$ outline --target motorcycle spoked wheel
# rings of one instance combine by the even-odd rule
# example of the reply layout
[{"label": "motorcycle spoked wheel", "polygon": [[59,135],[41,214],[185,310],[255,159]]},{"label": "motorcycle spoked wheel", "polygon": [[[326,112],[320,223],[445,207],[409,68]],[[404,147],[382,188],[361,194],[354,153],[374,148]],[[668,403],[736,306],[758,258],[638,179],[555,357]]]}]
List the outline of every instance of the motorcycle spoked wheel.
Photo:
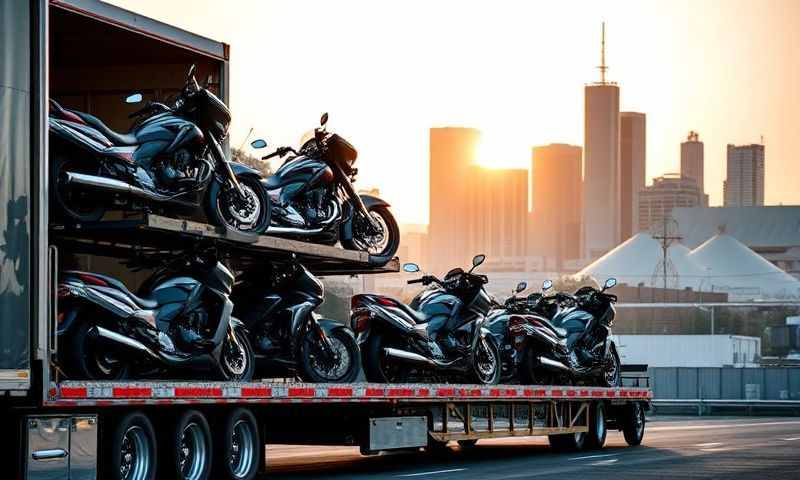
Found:
[{"label": "motorcycle spoked wheel", "polygon": [[271,209],[270,198],[262,185],[255,177],[247,176],[238,176],[237,178],[245,193],[245,200],[238,197],[238,193],[225,187],[218,181],[213,181],[208,188],[208,196],[205,204],[207,217],[211,223],[245,233],[262,234],[269,225],[271,217]]},{"label": "motorcycle spoked wheel", "polygon": [[93,337],[90,333],[93,324],[88,322],[80,322],[71,328],[67,335],[64,347],[63,362],[67,374],[71,379],[80,380],[102,380],[106,381],[127,379],[130,375],[131,366],[129,361],[117,355],[112,347]]},{"label": "motorcycle spoked wheel", "polygon": [[612,344],[607,355],[603,363],[603,374],[601,378],[599,378],[599,386],[608,387],[617,387],[621,386],[621,362],[615,346]]},{"label": "motorcycle spoked wheel", "polygon": [[355,381],[360,369],[360,358],[358,345],[355,339],[342,329],[336,329],[328,335],[328,339],[334,351],[333,359],[329,352],[324,351],[323,347],[320,343],[319,333],[313,329],[308,329],[302,341],[300,352],[301,357],[300,362],[302,379],[309,382],[320,383],[347,383]]},{"label": "motorcycle spoked wheel", "polygon": [[390,361],[383,352],[385,347],[393,347],[403,349],[407,348],[402,342],[394,340],[390,337],[385,336],[380,332],[371,332],[365,349],[363,353],[364,357],[363,365],[366,378],[368,382],[379,383],[405,383],[411,380],[412,370],[408,365],[397,362]]},{"label": "motorcycle spoked wheel", "polygon": [[362,216],[357,213],[354,219],[353,239],[341,241],[343,247],[350,250],[359,250],[367,252],[375,262],[385,263],[391,260],[396,253],[400,242],[399,228],[392,214],[386,206],[378,205],[369,208],[370,217],[379,225],[379,232],[369,232],[370,227]]},{"label": "motorcycle spoked wheel", "polygon": [[489,338],[483,338],[478,340],[476,347],[476,351],[473,356],[473,360],[471,380],[480,384],[491,385],[499,383],[501,374],[501,365],[500,352],[496,342]]},{"label": "motorcycle spoked wheel", "polygon": [[253,348],[248,337],[241,328],[233,328],[226,337],[222,350],[220,360],[220,367],[222,380],[237,381],[248,381],[253,378],[255,370],[255,360]]},{"label": "motorcycle spoked wheel", "polygon": [[88,191],[79,187],[71,186],[66,183],[66,172],[82,173],[90,175],[99,175],[100,169],[99,165],[92,163],[93,159],[85,160],[81,162],[62,155],[57,155],[51,159],[50,184],[52,194],[51,198],[58,208],[55,210],[65,215],[68,219],[80,222],[92,222],[99,221],[105,214],[106,208],[99,200]]}]

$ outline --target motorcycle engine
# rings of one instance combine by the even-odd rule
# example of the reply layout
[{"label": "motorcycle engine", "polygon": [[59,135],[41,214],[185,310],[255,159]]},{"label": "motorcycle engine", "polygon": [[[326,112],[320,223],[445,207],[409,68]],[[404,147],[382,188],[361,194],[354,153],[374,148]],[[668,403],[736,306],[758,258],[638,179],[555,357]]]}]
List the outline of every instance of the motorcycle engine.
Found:
[{"label": "motorcycle engine", "polygon": [[182,320],[175,325],[174,330],[174,337],[182,350],[188,350],[206,344],[211,336],[211,331],[209,323],[209,313],[201,307],[187,313]]},{"label": "motorcycle engine", "polygon": [[321,188],[310,192],[305,195],[305,218],[307,219],[307,223],[313,225],[327,219],[328,212],[326,207],[325,196],[325,192]]},{"label": "motorcycle engine", "polygon": [[160,180],[164,185],[172,186],[181,182],[194,179],[195,169],[193,162],[194,156],[186,149],[178,149],[171,157],[167,156],[161,157],[156,169]]}]

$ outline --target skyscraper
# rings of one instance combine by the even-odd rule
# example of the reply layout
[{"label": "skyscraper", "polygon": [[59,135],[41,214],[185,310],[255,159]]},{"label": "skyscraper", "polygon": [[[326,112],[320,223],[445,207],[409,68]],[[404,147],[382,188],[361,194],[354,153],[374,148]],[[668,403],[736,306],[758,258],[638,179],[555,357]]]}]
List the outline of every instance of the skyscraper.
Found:
[{"label": "skyscraper", "polygon": [[646,163],[646,117],[644,113],[632,112],[620,112],[620,119],[621,128],[620,141],[620,218],[621,240],[625,240],[638,231],[639,219],[639,192],[645,187]]},{"label": "skyscraper", "polygon": [[583,189],[582,172],[582,149],[578,146],[563,144],[552,144],[544,146],[533,147],[531,168],[534,220],[528,233],[531,252],[535,255],[544,257],[546,269],[561,271],[564,260],[581,258],[581,218]]},{"label": "skyscraper", "polygon": [[619,149],[620,145],[619,118],[619,89],[617,85],[606,80],[604,25],[601,51],[602,57],[600,69],[601,77],[599,82],[585,86],[585,120],[584,143],[585,168],[584,173],[583,218],[583,254],[585,258],[599,257],[620,243],[620,168]]},{"label": "skyscraper", "polygon": [[738,146],[728,144],[727,149],[727,179],[723,182],[724,200],[724,206],[728,207],[747,206],[760,206],[764,204],[765,145],[757,144]]},{"label": "skyscraper", "polygon": [[462,265],[470,259],[465,235],[467,203],[467,175],[469,168],[475,161],[476,150],[480,137],[480,132],[476,129],[447,127],[430,129],[429,204],[429,239],[430,265],[425,267],[428,271],[437,272],[451,268],[456,265]]},{"label": "skyscraper", "polygon": [[681,142],[681,177],[695,179],[701,192],[702,198],[703,206],[708,206],[708,197],[704,191],[704,146],[703,142],[699,141],[699,134],[694,131],[690,131],[685,142]]},{"label": "skyscraper", "polygon": [[639,194],[639,230],[644,231],[655,225],[661,225],[664,219],[670,217],[674,207],[694,207],[701,206],[702,194],[695,180],[690,178],[685,178],[678,174],[668,174],[653,179],[653,185],[644,188]]}]

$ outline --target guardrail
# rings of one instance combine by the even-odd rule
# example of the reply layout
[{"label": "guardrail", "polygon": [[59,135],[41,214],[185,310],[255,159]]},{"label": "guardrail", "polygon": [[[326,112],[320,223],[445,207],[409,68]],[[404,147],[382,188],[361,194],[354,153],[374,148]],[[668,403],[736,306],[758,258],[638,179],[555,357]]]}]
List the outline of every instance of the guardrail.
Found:
[{"label": "guardrail", "polygon": [[693,399],[656,399],[651,402],[652,407],[651,414],[660,415],[695,415],[699,416],[710,415],[735,415],[758,416],[800,416],[800,400],[751,400]]}]

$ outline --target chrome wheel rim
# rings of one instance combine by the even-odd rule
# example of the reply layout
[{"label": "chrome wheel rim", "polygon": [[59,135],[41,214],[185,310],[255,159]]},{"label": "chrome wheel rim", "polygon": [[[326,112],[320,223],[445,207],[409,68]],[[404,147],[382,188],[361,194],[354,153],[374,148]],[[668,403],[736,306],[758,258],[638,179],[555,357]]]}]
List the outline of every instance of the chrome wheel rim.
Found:
[{"label": "chrome wheel rim", "polygon": [[478,350],[476,353],[476,369],[481,380],[485,383],[492,381],[497,367],[497,360],[496,353],[487,343],[486,339],[481,339]]},{"label": "chrome wheel rim", "polygon": [[609,386],[616,386],[617,384],[618,367],[616,359],[613,354],[614,353],[609,352],[610,358],[607,359],[606,366],[604,374],[606,383]]},{"label": "chrome wheel rim", "polygon": [[351,365],[351,360],[349,352],[344,342],[335,336],[329,336],[328,339],[333,352],[323,352],[321,346],[313,346],[309,355],[310,363],[315,372],[321,377],[327,380],[339,380],[346,374]]},{"label": "chrome wheel rim", "polygon": [[149,440],[144,430],[138,426],[131,426],[124,433],[121,445],[120,454],[120,477],[125,480],[145,480],[149,474],[151,461],[150,456]]},{"label": "chrome wheel rim", "polygon": [[[381,215],[371,210],[369,213],[371,219],[377,223],[379,227],[377,232],[371,235],[367,235],[366,232],[362,233],[362,237],[359,241],[359,247],[371,255],[377,255],[381,254],[386,250],[389,241],[388,228],[388,224]],[[365,218],[363,221],[364,224],[362,228],[365,230],[371,228]]]},{"label": "chrome wheel rim", "polygon": [[243,183],[239,184],[245,196],[243,200],[236,198],[231,198],[238,196],[238,192],[232,190],[223,195],[219,195],[217,207],[223,218],[229,225],[239,230],[248,230],[254,228],[261,214],[261,203],[259,197],[253,188]]},{"label": "chrome wheel rim", "polygon": [[184,480],[198,480],[202,478],[208,459],[208,448],[203,430],[200,425],[194,422],[190,422],[182,431],[179,446],[179,463],[181,475]]},{"label": "chrome wheel rim", "polygon": [[633,409],[634,407],[634,417],[635,427],[637,435],[637,438],[641,438],[643,434],[644,426],[644,416],[643,411],[641,407],[638,403],[635,403]]},{"label": "chrome wheel rim", "polygon": [[229,461],[230,471],[235,478],[244,478],[251,472],[254,458],[255,444],[252,426],[244,420],[239,420],[235,424],[232,430],[231,444]]},{"label": "chrome wheel rim", "polygon": [[230,334],[224,348],[222,359],[225,367],[232,376],[238,377],[243,375],[248,366],[247,352],[245,351],[245,347],[235,338],[235,334]]}]

